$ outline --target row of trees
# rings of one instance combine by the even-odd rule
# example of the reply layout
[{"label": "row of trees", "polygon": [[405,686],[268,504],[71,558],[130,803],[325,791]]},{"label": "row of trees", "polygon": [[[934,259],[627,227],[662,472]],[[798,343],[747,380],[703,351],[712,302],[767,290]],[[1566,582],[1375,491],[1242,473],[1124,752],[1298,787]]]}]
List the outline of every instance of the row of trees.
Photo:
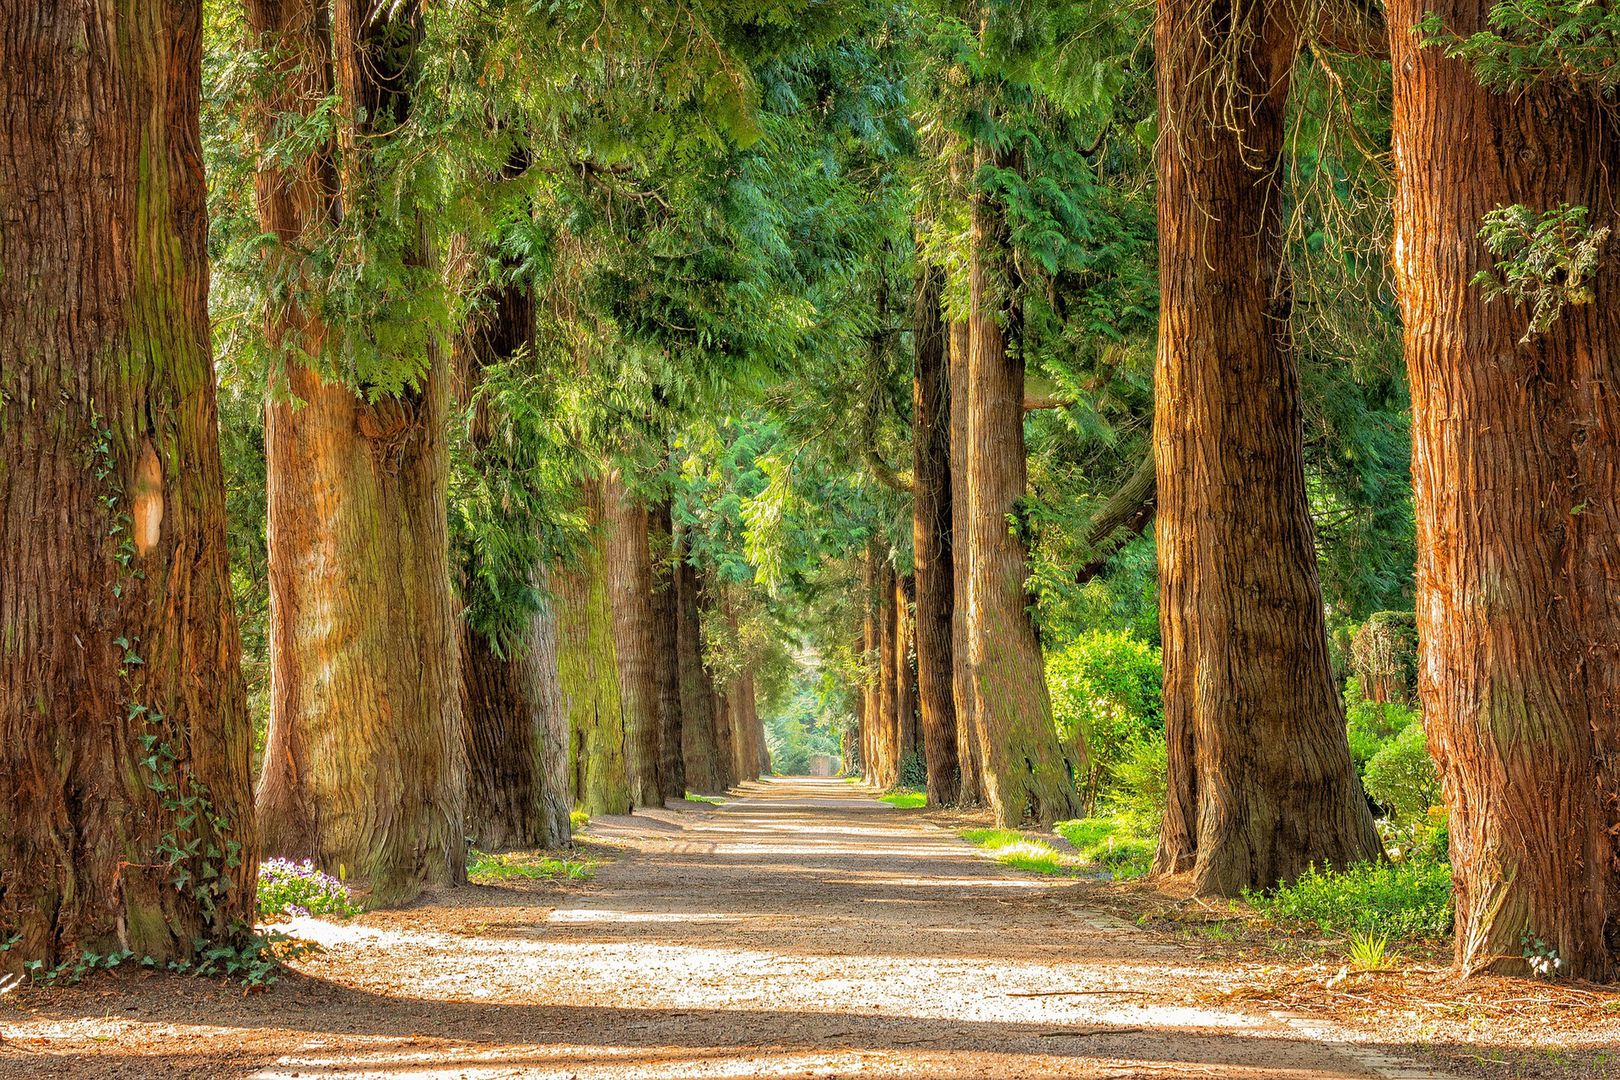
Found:
[{"label": "row of trees", "polygon": [[162,960],[244,932],[259,854],[311,855],[387,904],[460,877],[466,835],[485,845],[558,842],[572,806],[602,814],[726,785],[766,767],[758,704],[781,702],[795,654],[818,658],[826,715],[850,713],[844,749],[885,785],[920,757],[934,802],[984,803],[1007,825],[1074,816],[1084,750],[1055,731],[1042,647],[1156,595],[1170,776],[1158,867],[1219,894],[1380,853],[1347,747],[1326,622],[1415,602],[1425,713],[1450,808],[1462,967],[1519,964],[1523,933],[1551,942],[1574,974],[1610,975],[1620,888],[1611,648],[1614,283],[1612,15],[1574,0],[1536,14],[1486,5],[1158,4],[731,3],[722,7],[182,0],[151,11],[0,0],[4,40],[0,345],[0,939],[5,965],[120,945]]},{"label": "row of trees", "polygon": [[[1363,6],[1160,1],[1155,20],[1159,306],[1151,481],[1128,481],[1093,516],[1092,542],[1154,515],[1170,781],[1156,870],[1188,875],[1195,891],[1229,895],[1291,879],[1313,863],[1341,866],[1383,854],[1346,745],[1344,712],[1330,662],[1311,511],[1295,303],[1299,251],[1298,98],[1321,90],[1295,73],[1344,65],[1361,78],[1336,77],[1349,111],[1375,105],[1381,77],[1393,88],[1393,182],[1378,193],[1392,212],[1395,281],[1411,391],[1421,695],[1451,817],[1459,967],[1520,969],[1527,936],[1549,942],[1573,973],[1602,978],[1614,973],[1620,888],[1620,793],[1615,789],[1614,580],[1612,400],[1620,295],[1605,240],[1615,213],[1613,80],[1590,62],[1614,28],[1573,7],[1525,21],[1512,3]],[[952,267],[967,307],[940,316],[934,267],[919,267],[913,416],[918,719],[908,717],[890,649],[897,611],[887,571],[871,572],[865,647],[881,657],[862,714],[867,775],[886,784],[912,738],[923,741],[931,800],[986,801],[1008,825],[1071,815],[1075,763],[1054,738],[1030,608],[1021,522],[1025,333],[1036,282],[1007,259],[1029,255],[1009,233],[999,171],[1034,177],[1016,142],[989,135],[971,144],[976,172],[967,260]]]}]

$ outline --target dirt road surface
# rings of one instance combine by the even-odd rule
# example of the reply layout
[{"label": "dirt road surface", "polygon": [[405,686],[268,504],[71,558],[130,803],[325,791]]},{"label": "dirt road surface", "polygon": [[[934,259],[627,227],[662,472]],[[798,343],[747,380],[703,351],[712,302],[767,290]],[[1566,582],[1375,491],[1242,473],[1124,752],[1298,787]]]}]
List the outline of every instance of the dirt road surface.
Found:
[{"label": "dirt road surface", "polygon": [[225,983],[141,974],[40,996],[0,1015],[0,1076],[338,1078],[421,1080],[845,1077],[1121,1078],[1291,1080],[1435,1075],[1268,1013],[1196,1005],[1225,976],[1186,949],[1079,906],[1072,882],[1034,877],[1001,867],[945,830],[842,781],[800,778],[747,784],[723,806],[689,804],[591,823],[591,833],[623,852],[586,883],[467,887],[436,894],[417,906],[340,923],[299,919],[290,929],[324,947],[269,993],[247,995]]}]

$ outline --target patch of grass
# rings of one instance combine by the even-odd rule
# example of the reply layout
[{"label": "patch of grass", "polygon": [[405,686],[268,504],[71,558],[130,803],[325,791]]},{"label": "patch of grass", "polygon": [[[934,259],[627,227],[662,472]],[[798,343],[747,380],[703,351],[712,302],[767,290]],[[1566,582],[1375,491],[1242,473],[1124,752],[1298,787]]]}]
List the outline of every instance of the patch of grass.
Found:
[{"label": "patch of grass", "polygon": [[898,789],[879,795],[879,801],[899,808],[908,809],[922,808],[926,806],[926,794],[921,791]]},{"label": "patch of grass", "polygon": [[725,801],[722,799],[689,792],[684,794],[685,801],[711,805],[724,805]]},{"label": "patch of grass", "polygon": [[476,884],[488,884],[515,879],[546,880],[554,879],[587,880],[594,875],[595,863],[587,859],[574,860],[558,858],[538,852],[518,852],[499,854],[484,853],[475,849],[469,853],[468,880]]},{"label": "patch of grass", "polygon": [[969,829],[959,834],[962,838],[985,850],[997,861],[1021,870],[1052,876],[1075,876],[1080,870],[1079,862],[1071,855],[1058,851],[1043,841],[1028,837],[1014,830],[1000,829]]},{"label": "patch of grass", "polygon": [[1368,932],[1350,934],[1347,944],[1347,958],[1351,967],[1359,971],[1380,971],[1392,966],[1393,957],[1388,948],[1389,943],[1388,934]]},{"label": "patch of grass", "polygon": [[1057,823],[1053,829],[1072,845],[1083,860],[1106,868],[1116,878],[1131,878],[1143,876],[1150,871],[1157,844],[1156,837],[1142,829],[1135,819],[1126,815],[1113,815],[1071,820]]},{"label": "patch of grass", "polygon": [[588,825],[590,818],[589,812],[577,809],[570,812],[570,834],[577,833]]},{"label": "patch of grass", "polygon": [[1245,892],[1244,899],[1264,915],[1276,919],[1314,925],[1329,933],[1384,935],[1387,941],[1444,939],[1452,929],[1451,869],[1438,860],[1412,858],[1400,863],[1363,863],[1342,871],[1311,869],[1294,882],[1264,893]]}]

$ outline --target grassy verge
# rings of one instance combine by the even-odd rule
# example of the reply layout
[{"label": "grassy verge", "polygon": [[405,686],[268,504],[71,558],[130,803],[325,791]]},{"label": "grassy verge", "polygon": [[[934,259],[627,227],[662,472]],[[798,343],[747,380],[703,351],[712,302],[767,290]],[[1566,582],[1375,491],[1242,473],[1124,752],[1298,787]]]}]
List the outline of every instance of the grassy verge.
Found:
[{"label": "grassy verge", "polygon": [[1075,876],[1084,870],[1084,863],[1075,855],[1058,851],[1045,842],[1008,829],[968,829],[958,834],[964,839],[987,852],[997,861],[1021,870],[1053,876]]},{"label": "grassy verge", "polygon": [[514,879],[549,880],[554,879],[587,880],[594,875],[595,861],[588,859],[562,859],[539,852],[522,852],[491,854],[473,850],[470,854],[468,869],[468,880],[475,884],[490,884]]},{"label": "grassy verge", "polygon": [[910,809],[926,807],[926,794],[920,791],[901,789],[897,789],[885,793],[879,796],[880,801],[899,808]]},{"label": "grassy verge", "polygon": [[1071,820],[1057,823],[1053,829],[1074,847],[1084,861],[1106,869],[1116,878],[1131,878],[1143,876],[1150,870],[1157,843],[1156,836],[1143,829],[1132,819],[1122,814]]}]

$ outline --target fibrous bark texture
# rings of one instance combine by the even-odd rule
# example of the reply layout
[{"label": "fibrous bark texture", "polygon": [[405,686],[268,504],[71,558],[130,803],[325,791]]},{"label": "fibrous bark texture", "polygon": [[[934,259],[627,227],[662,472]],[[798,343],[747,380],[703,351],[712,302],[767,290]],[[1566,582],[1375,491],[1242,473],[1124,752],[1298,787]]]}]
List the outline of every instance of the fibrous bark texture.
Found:
[{"label": "fibrous bark texture", "polygon": [[660,785],[666,797],[678,799],[686,792],[683,722],[680,688],[679,648],[675,559],[676,555],[670,502],[665,499],[650,510],[649,517],[649,542],[653,563],[654,665],[661,727],[660,740]]},{"label": "fibrous bark texture", "polygon": [[952,698],[955,715],[957,754],[960,772],[958,802],[966,806],[978,805],[983,799],[979,762],[981,754],[975,716],[970,646],[969,592],[971,583],[967,477],[967,426],[970,389],[968,377],[969,337],[967,321],[959,320],[950,323],[948,369],[949,393],[952,598],[951,628]]},{"label": "fibrous bark texture", "polygon": [[926,764],[928,804],[935,807],[955,803],[960,785],[953,685],[952,644],[953,583],[950,436],[950,410],[947,371],[945,326],[942,320],[940,271],[926,265],[919,273],[914,313],[913,446],[913,517],[915,600],[915,643],[919,707]]},{"label": "fibrous bark texture", "polygon": [[0,972],[124,949],[162,961],[193,956],[199,941],[221,943],[252,922],[257,853],[249,804],[250,731],[226,558],[224,502],[207,306],[206,206],[199,131],[201,4],[184,0],[130,11],[108,1],[3,0],[0,4],[0,220],[0,677],[0,942]]},{"label": "fibrous bark texture", "polygon": [[704,664],[697,571],[685,558],[684,546],[677,535],[674,568],[677,635],[677,656],[682,722],[682,754],[688,787],[699,792],[713,793],[725,790],[728,785],[716,737],[717,720],[715,715],[712,682]]},{"label": "fibrous bark texture", "polygon": [[[426,371],[411,391],[374,398],[290,360],[286,388],[301,405],[275,394],[266,406],[271,679],[270,722],[257,803],[266,852],[313,859],[330,871],[344,871],[373,905],[405,903],[427,885],[464,879],[465,752],[461,724],[457,642],[446,542],[448,359],[431,348]],[[269,109],[307,112],[335,93],[346,166],[333,182],[329,152],[314,153],[300,167],[266,168],[257,179],[263,226],[281,242],[270,255],[275,271],[297,278],[296,254],[307,230],[320,230],[362,200],[368,144],[404,121],[420,15],[414,3],[401,4],[375,20],[358,0],[334,4],[328,31],[325,5],[250,2],[250,26],[281,46]],[[269,336],[276,345],[322,357],[329,330],[290,301],[269,312]]]},{"label": "fibrous bark texture", "polygon": [[462,638],[462,705],[469,763],[466,832],[482,850],[493,851],[521,847],[557,847],[568,843],[570,833],[567,765],[568,735],[559,692],[556,617],[550,604],[530,618],[525,639],[510,653],[498,655],[484,637],[464,623]]},{"label": "fibrous bark texture", "polygon": [[[1075,765],[1055,732],[1041,651],[1026,591],[1028,555],[1024,539],[1009,524],[1026,484],[1020,308],[1013,288],[1010,244],[1004,212],[982,192],[975,192],[972,205],[971,308],[969,331],[967,446],[967,502],[969,561],[969,652],[973,676],[973,710],[984,799],[1004,827],[1075,817],[1080,810],[1074,784]],[[1012,160],[995,160],[1000,168],[1015,166]]]},{"label": "fibrous bark texture", "polygon": [[628,491],[618,471],[609,472],[605,482],[607,521],[607,565],[624,714],[626,766],[633,806],[660,806],[664,800],[659,780],[662,726],[656,668],[653,599],[653,572],[649,539],[648,513],[644,505]]},{"label": "fibrous bark texture", "polygon": [[1600,981],[1614,977],[1620,961],[1620,506],[1616,500],[1620,453],[1620,268],[1611,252],[1590,280],[1591,302],[1566,306],[1552,326],[1523,340],[1531,312],[1505,299],[1490,303],[1471,279],[1493,263],[1478,234],[1486,213],[1517,203],[1538,214],[1564,205],[1588,207],[1587,225],[1615,229],[1620,138],[1612,108],[1589,93],[1542,83],[1506,95],[1486,92],[1466,64],[1420,44],[1414,25],[1431,10],[1464,37],[1485,29],[1486,3],[1454,0],[1420,4],[1399,0],[1388,8],[1395,82],[1393,145],[1397,173],[1395,259],[1413,404],[1413,477],[1418,549],[1417,606],[1419,692],[1448,807],[1456,906],[1456,958],[1460,970],[1524,971],[1523,935],[1544,941],[1564,964],[1561,973]]},{"label": "fibrous bark texture", "polygon": [[583,484],[582,497],[591,530],[591,539],[574,563],[552,574],[558,621],[558,669],[563,711],[568,720],[572,802],[592,815],[629,813],[632,804],[626,766],[625,728],[611,600],[609,595],[602,481],[590,479]]},{"label": "fibrous bark texture", "polygon": [[1305,491],[1298,378],[1288,332],[1289,297],[1280,228],[1280,157],[1289,69],[1298,48],[1286,4],[1266,3],[1235,9],[1201,0],[1160,0],[1156,31],[1162,138],[1158,149],[1161,312],[1155,388],[1159,566],[1170,793],[1155,868],[1164,873],[1190,872],[1197,892],[1227,895],[1293,878],[1313,863],[1340,866],[1381,855],[1380,846],[1349,755],[1342,704],[1329,662],[1314,544]]}]

